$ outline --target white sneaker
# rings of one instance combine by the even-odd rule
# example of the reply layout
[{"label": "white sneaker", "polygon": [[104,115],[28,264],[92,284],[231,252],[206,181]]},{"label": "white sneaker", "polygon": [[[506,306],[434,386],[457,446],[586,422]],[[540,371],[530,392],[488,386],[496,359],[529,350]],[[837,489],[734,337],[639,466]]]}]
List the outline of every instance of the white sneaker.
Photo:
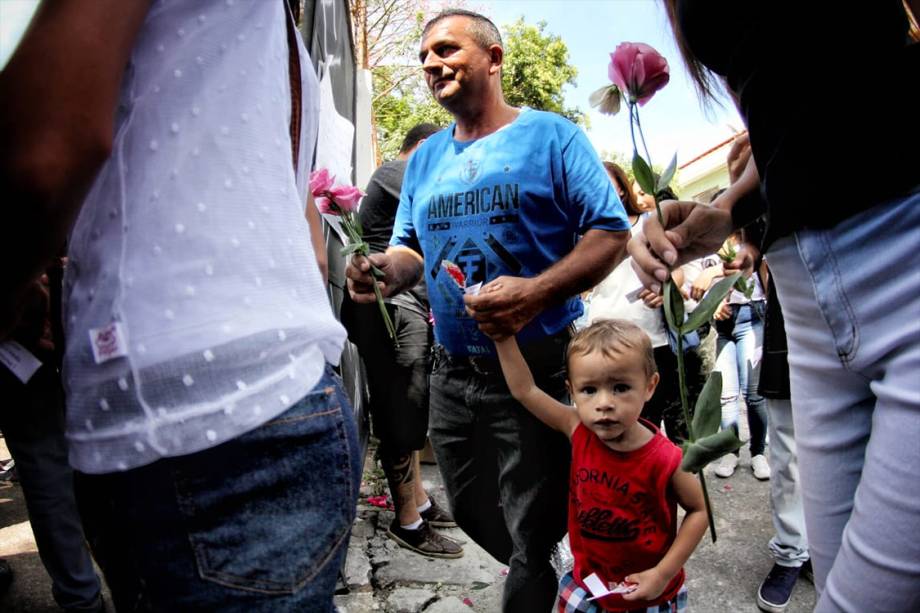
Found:
[{"label": "white sneaker", "polygon": [[759,480],[769,480],[771,477],[771,470],[767,460],[764,455],[757,455],[752,457],[751,464],[754,476]]},{"label": "white sneaker", "polygon": [[739,460],[738,456],[737,456],[732,453],[728,453],[720,459],[719,463],[714,470],[715,475],[722,478],[727,478],[732,476],[738,464]]}]

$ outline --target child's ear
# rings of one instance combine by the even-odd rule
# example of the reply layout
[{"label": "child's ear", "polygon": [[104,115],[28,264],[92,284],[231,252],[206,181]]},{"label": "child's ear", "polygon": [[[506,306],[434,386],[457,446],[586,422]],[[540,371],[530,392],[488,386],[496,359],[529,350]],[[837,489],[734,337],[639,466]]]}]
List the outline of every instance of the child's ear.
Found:
[{"label": "child's ear", "polygon": [[660,380],[660,376],[657,372],[652,374],[652,376],[648,378],[647,386],[646,390],[645,401],[649,401],[654,393],[655,390]]},{"label": "child's ear", "polygon": [[570,397],[574,397],[573,389],[571,383],[569,379],[566,379],[565,382],[566,388],[568,392]]}]

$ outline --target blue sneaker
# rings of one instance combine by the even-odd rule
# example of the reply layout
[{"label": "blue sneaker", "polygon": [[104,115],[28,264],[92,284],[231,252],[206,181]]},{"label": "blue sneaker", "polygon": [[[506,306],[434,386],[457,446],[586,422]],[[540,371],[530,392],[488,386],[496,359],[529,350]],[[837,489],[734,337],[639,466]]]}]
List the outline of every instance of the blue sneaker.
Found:
[{"label": "blue sneaker", "polygon": [[782,613],[788,606],[795,585],[801,571],[801,567],[790,567],[774,564],[767,576],[758,588],[757,601],[758,607],[763,611],[774,613]]}]

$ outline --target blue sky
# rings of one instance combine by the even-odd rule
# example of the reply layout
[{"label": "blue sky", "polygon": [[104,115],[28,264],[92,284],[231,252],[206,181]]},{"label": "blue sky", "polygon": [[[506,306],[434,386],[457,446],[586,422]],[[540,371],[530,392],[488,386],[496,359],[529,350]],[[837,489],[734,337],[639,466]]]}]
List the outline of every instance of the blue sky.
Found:
[{"label": "blue sky", "polygon": [[613,117],[601,115],[588,106],[588,97],[592,91],[609,82],[607,75],[608,56],[620,42],[643,42],[654,47],[667,58],[670,66],[671,82],[641,109],[642,123],[654,163],[664,166],[676,151],[680,162],[686,161],[731,135],[743,125],[730,101],[712,109],[707,117],[701,109],[678,52],[661,2],[657,0],[481,0],[470,5],[488,16],[500,27],[523,16],[527,23],[548,22],[545,30],[561,37],[569,48],[571,64],[578,69],[577,87],[567,87],[565,93],[567,106],[577,106],[589,112],[591,127],[588,134],[596,149],[632,152],[626,110]]},{"label": "blue sky", "polygon": [[38,3],[37,0],[0,0],[0,67],[4,66],[19,39],[24,31],[33,12]]},{"label": "blue sky", "polygon": [[[468,6],[489,16],[501,27],[523,16],[528,23],[547,22],[547,31],[561,37],[569,47],[570,61],[579,71],[576,87],[567,87],[565,93],[567,106],[576,106],[589,113],[591,127],[587,134],[598,150],[630,152],[631,148],[626,111],[611,118],[589,108],[587,100],[591,92],[608,82],[607,73],[609,55],[621,41],[644,42],[654,47],[666,57],[671,67],[671,82],[640,111],[654,164],[665,165],[676,151],[680,162],[686,161],[724,139],[743,126],[730,101],[725,101],[722,107],[714,107],[706,116],[700,107],[694,90],[686,76],[661,4],[660,0],[478,0],[470,0]],[[4,64],[37,4],[36,0],[0,0],[0,67]]]}]

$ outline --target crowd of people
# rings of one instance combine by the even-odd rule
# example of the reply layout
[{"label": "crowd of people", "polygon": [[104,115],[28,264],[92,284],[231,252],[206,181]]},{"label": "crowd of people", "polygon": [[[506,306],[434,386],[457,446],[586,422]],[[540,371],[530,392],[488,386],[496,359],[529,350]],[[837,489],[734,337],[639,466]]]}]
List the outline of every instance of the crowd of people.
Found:
[{"label": "crowd of people", "polygon": [[[734,430],[746,410],[753,477],[771,481],[774,566],[758,590],[757,603],[765,611],[783,611],[799,576],[813,576],[819,611],[902,611],[920,608],[920,506],[914,470],[920,463],[920,298],[916,245],[920,243],[920,166],[915,108],[920,46],[910,40],[903,2],[888,0],[854,9],[801,8],[791,20],[782,5],[665,0],[679,49],[704,98],[724,83],[749,128],[728,155],[732,183],[709,204],[679,200],[672,191],[645,195],[616,164],[602,162],[581,129],[556,114],[508,105],[501,86],[504,45],[492,21],[466,9],[445,10],[425,24],[418,55],[431,96],[454,118],[449,126],[419,125],[406,135],[399,157],[374,173],[359,213],[371,254],[350,256],[341,324],[327,300],[321,218],[307,187],[318,134],[319,85],[296,27],[299,2],[63,1],[43,3],[0,78],[0,189],[9,203],[0,241],[7,263],[0,275],[1,390],[29,412],[0,411],[0,425],[16,461],[36,536],[59,606],[70,611],[106,611],[90,554],[102,571],[117,611],[329,611],[353,523],[364,457],[348,400],[334,367],[349,336],[367,358],[374,432],[396,513],[386,535],[421,556],[458,558],[464,548],[435,529],[456,526],[509,570],[501,602],[503,612],[683,611],[705,598],[688,593],[683,568],[709,526],[701,483],[680,466],[687,427],[681,408],[675,343],[662,314],[662,283],[673,278],[689,312],[719,278],[741,269],[752,291],[731,293],[712,320],[685,337],[689,395],[699,394],[709,367],[722,373],[722,428]],[[868,55],[887,89],[884,111],[856,123],[835,106],[858,54]],[[450,506],[442,509],[421,485],[418,456],[430,437]],[[854,144],[871,151],[869,180],[828,190],[827,177],[847,166]],[[567,533],[575,565],[558,577],[550,556]],[[739,457],[729,453],[712,471],[725,479],[736,471]],[[375,287],[397,330],[395,344],[382,326]],[[790,70],[808,52],[823,60],[822,71]]]}]

